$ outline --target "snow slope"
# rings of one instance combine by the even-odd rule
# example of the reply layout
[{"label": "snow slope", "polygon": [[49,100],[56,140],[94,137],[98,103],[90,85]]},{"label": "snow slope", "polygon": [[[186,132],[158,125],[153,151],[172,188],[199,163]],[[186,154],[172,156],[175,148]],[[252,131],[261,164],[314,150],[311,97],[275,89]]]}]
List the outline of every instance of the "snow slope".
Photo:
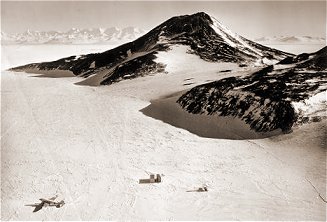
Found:
[{"label": "snow slope", "polygon": [[[326,220],[325,205],[308,181],[310,181],[325,198],[325,137],[326,122],[315,123],[294,129],[294,133],[271,138],[256,140],[231,140],[202,138],[184,130],[146,116],[139,111],[148,105],[149,101],[191,87],[184,84],[186,76],[195,77],[194,82],[198,83],[198,76],[185,74],[181,76],[170,74],[144,77],[129,81],[123,81],[108,87],[87,87],[74,85],[76,78],[40,78],[21,73],[4,72],[2,76],[2,159],[1,163],[2,177],[2,220],[9,220]],[[60,209],[46,208],[36,213],[32,213],[32,209],[23,205],[32,203],[43,197],[49,197],[59,193],[59,199],[63,198],[67,204]],[[138,179],[148,177],[149,172],[163,174],[161,184],[139,185]],[[185,191],[195,189],[205,183],[210,191],[206,193],[190,193]]]},{"label": "snow slope", "polygon": [[305,117],[305,121],[311,121],[313,120],[318,121],[322,118],[327,118],[326,106],[327,104],[327,91],[325,90],[310,97],[302,101],[298,102],[293,102],[292,104],[296,112],[302,117],[302,122]]}]

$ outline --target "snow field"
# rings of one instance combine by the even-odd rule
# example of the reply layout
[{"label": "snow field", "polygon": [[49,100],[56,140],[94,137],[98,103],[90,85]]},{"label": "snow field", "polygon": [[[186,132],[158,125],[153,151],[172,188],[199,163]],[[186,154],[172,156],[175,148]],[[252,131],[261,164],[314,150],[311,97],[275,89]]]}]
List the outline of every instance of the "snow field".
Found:
[{"label": "snow field", "polygon": [[[151,100],[168,97],[202,83],[233,75],[245,75],[249,70],[237,70],[229,64],[216,65],[204,62],[193,57],[178,58],[177,51],[171,58],[164,53],[158,55],[158,61],[170,63],[167,67],[168,74],[161,74],[123,81],[109,86],[91,87],[74,85],[82,79],[78,77],[56,78],[39,78],[32,74],[2,72],[1,78],[2,124],[1,151],[2,197],[2,210],[1,219],[6,220],[326,220],[325,204],[308,181],[310,181],[325,198],[326,191],[326,173],[325,143],[326,121],[305,125],[300,128],[295,128],[293,133],[270,138],[249,140],[233,140],[202,138],[182,129],[144,115],[140,110],[149,105]],[[32,208],[23,205],[35,202],[42,197],[49,197],[57,193],[67,204],[60,209],[46,208],[33,215]],[[138,184],[138,179],[148,177],[148,173],[162,173],[162,184]],[[189,193],[185,191],[201,187],[204,183],[208,186],[209,192],[199,193]],[[11,59],[20,58],[12,54],[6,54],[12,64],[19,62]],[[196,70],[186,64],[200,65],[204,70]],[[184,65],[188,71],[178,70],[178,64]],[[238,73],[219,72],[229,68]],[[37,58],[26,58],[31,61]]]}]

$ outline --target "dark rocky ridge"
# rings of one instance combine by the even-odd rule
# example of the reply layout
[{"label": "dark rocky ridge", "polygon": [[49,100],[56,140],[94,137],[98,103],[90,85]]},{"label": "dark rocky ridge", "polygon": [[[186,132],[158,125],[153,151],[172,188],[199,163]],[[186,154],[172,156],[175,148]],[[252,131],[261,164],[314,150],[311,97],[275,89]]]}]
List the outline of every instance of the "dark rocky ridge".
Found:
[{"label": "dark rocky ridge", "polygon": [[311,68],[309,69],[320,71],[318,70],[323,70],[327,69],[327,47],[325,47],[320,50],[314,53],[303,53],[298,55],[294,57],[287,57],[278,63],[279,64],[287,64],[300,63],[295,67],[300,68]]},{"label": "dark rocky ridge", "polygon": [[[154,61],[156,52],[168,50],[173,44],[181,44],[190,46],[191,50],[190,52],[200,56],[203,60],[214,62],[235,62],[241,65],[254,63],[256,61],[265,58],[270,59],[279,60],[292,55],[277,50],[266,47],[246,39],[240,36],[233,34],[219,23],[215,23],[214,19],[205,13],[202,12],[191,15],[177,16],[168,20],[156,27],[146,34],[132,42],[127,43],[113,49],[100,53],[90,54],[79,57],[72,56],[51,62],[37,63],[30,64],[10,69],[16,71],[23,71],[27,69],[52,70],[56,69],[72,71],[76,75],[87,77],[107,68],[108,72],[99,84],[110,84],[126,78],[133,78],[151,73],[163,71],[164,64],[158,64]],[[213,28],[214,24],[216,29],[219,33]],[[144,61],[144,65],[139,63]],[[135,70],[136,74],[132,75]]]},{"label": "dark rocky ridge", "polygon": [[[266,132],[281,128],[285,133],[292,129],[293,124],[308,118],[302,114],[297,113],[292,105],[292,102],[300,102],[327,89],[327,71],[326,67],[327,55],[327,46],[319,51],[308,55],[304,54],[294,57],[288,58],[279,63],[288,65],[269,66],[244,78],[234,77],[224,79],[195,87],[180,97],[177,102],[186,110],[191,113],[196,114],[231,116],[239,118],[246,122],[254,130],[260,132]],[[314,116],[313,118],[318,119],[320,118]]]}]

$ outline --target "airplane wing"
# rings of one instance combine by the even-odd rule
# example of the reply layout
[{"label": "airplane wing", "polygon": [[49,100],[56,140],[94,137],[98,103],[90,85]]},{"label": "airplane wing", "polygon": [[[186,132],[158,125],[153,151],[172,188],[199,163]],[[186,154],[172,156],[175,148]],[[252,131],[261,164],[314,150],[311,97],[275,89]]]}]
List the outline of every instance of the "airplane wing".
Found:
[{"label": "airplane wing", "polygon": [[48,200],[53,201],[58,197],[56,194],[55,196],[48,199]]},{"label": "airplane wing", "polygon": [[34,204],[27,204],[24,206],[28,206],[35,207],[35,210],[34,208],[33,212],[37,212],[37,211],[41,210],[44,205],[43,201],[42,203]]},{"label": "airplane wing", "polygon": [[36,212],[42,209],[43,205],[43,203],[39,204],[38,207],[37,205],[33,211],[34,212]]},{"label": "airplane wing", "polygon": [[54,201],[58,196],[57,195],[48,199],[42,198],[38,199],[41,201],[49,204],[53,203],[57,203]]}]

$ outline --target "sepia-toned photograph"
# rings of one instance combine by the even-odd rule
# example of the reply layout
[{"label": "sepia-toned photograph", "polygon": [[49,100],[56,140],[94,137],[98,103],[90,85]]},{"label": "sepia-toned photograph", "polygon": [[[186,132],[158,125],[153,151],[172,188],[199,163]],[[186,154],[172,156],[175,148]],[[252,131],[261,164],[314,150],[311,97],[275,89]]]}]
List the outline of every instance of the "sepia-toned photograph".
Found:
[{"label": "sepia-toned photograph", "polygon": [[285,0],[229,1],[154,1],[87,1],[66,0],[20,1],[1,1],[1,221],[320,221],[326,221],[327,80],[326,1]]}]

